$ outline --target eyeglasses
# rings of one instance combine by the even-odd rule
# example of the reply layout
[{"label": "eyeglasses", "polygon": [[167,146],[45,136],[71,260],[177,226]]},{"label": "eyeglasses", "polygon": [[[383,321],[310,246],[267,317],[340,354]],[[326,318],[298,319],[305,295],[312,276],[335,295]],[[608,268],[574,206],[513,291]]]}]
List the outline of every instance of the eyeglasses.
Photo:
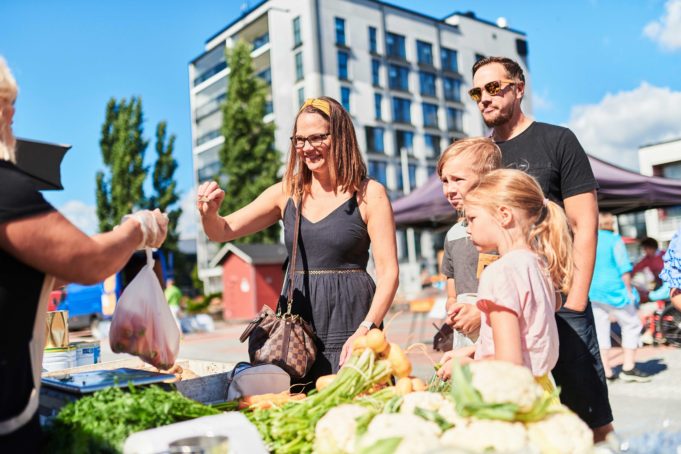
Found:
[{"label": "eyeglasses", "polygon": [[332,134],[328,133],[323,134],[316,134],[305,137],[300,136],[290,137],[291,142],[296,149],[300,149],[304,148],[306,140],[313,147],[318,147]]},{"label": "eyeglasses", "polygon": [[[518,82],[511,80],[500,80],[498,81],[492,81],[484,85],[483,88],[489,95],[494,96],[500,93],[503,89],[502,84],[507,84],[507,86],[514,85]],[[469,90],[468,93],[472,100],[476,102],[480,102],[482,95],[482,89],[479,87],[474,87]]]}]

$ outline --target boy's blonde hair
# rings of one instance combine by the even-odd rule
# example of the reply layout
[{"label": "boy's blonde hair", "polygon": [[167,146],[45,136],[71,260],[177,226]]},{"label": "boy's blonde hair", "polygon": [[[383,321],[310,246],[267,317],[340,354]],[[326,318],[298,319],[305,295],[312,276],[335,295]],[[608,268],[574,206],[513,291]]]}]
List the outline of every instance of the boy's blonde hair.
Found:
[{"label": "boy's blonde hair", "polygon": [[4,59],[0,55],[0,160],[10,161],[15,162],[15,145],[16,141],[13,134],[9,120],[3,117],[3,112],[7,107],[12,105],[16,98],[18,90],[17,85],[13,77],[11,72]]},{"label": "boy's blonde hair", "polygon": [[501,205],[525,212],[528,222],[525,233],[528,243],[534,252],[545,258],[550,276],[555,289],[565,293],[569,290],[574,270],[574,263],[572,253],[572,238],[565,213],[559,205],[545,198],[540,186],[534,178],[519,170],[502,169],[493,171],[482,177],[480,184],[463,198],[465,206],[479,206],[495,214]]},{"label": "boy's blonde hair", "polygon": [[484,137],[475,137],[457,140],[446,148],[440,157],[437,166],[437,172],[438,176],[442,177],[442,170],[447,161],[455,157],[462,156],[470,156],[475,158],[473,162],[473,171],[477,174],[481,176],[491,171],[501,167],[501,151],[492,139]]}]

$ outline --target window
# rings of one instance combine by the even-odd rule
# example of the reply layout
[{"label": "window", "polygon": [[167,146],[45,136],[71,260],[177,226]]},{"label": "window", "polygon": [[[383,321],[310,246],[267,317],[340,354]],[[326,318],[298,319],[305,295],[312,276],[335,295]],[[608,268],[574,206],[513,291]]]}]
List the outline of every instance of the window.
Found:
[{"label": "window", "polygon": [[374,54],[378,54],[377,45],[377,29],[374,27],[369,26],[368,30],[369,38],[369,52]]},{"label": "window", "polygon": [[419,71],[420,89],[420,94],[424,96],[436,97],[436,78],[435,74],[429,72]]},{"label": "window", "polygon": [[385,186],[387,186],[387,165],[384,161],[368,160],[368,170],[369,176]]},{"label": "window", "polygon": [[196,60],[194,64],[195,78],[192,85],[196,86],[214,75],[227,68],[227,63],[225,60],[225,46],[222,44],[207,52]]},{"label": "window", "polygon": [[[408,164],[407,169],[409,181],[409,190],[416,188],[416,164]],[[405,189],[403,176],[402,165],[398,166],[397,185],[398,190],[403,190]]]},{"label": "window", "polygon": [[388,32],[386,35],[386,52],[389,57],[396,58],[402,60],[406,60],[405,41],[405,37],[403,36]]},{"label": "window", "polygon": [[409,86],[408,82],[409,74],[409,68],[404,66],[398,65],[390,64],[388,68],[389,83],[389,87],[392,89],[404,91],[409,91]]},{"label": "window", "polygon": [[302,106],[304,104],[305,100],[305,91],[304,87],[302,87],[297,90],[298,107]]},{"label": "window", "polygon": [[269,35],[270,34],[266,33],[254,39],[252,44],[253,50],[256,50],[265,45],[269,43]]},{"label": "window", "polygon": [[265,103],[265,115],[268,115],[273,113],[273,103],[271,100],[267,100]]},{"label": "window", "polygon": [[262,71],[255,75],[264,81],[267,85],[271,85],[271,68],[268,67]]},{"label": "window", "polygon": [[448,49],[443,47],[441,50],[441,62],[442,70],[447,71],[454,72],[458,72],[457,54],[457,50]]},{"label": "window", "polygon": [[[423,258],[422,253],[422,230],[418,229],[414,229],[414,248],[415,256],[417,260]],[[411,172],[410,174],[410,182],[411,180]],[[412,188],[415,186],[411,186]]]},{"label": "window", "polygon": [[462,121],[462,111],[458,109],[447,107],[447,127],[449,131],[463,132]]},{"label": "window", "polygon": [[411,106],[411,100],[397,97],[393,97],[392,102],[392,107],[393,121],[399,123],[411,123],[411,116],[410,112]]},{"label": "window", "polygon": [[[440,144],[441,138],[437,135],[427,134],[423,137],[425,137],[425,143],[426,157],[432,158],[440,156],[441,150]],[[432,175],[432,172],[428,173]]]},{"label": "window", "polygon": [[378,93],[374,93],[374,97],[375,119],[380,120],[382,120],[382,94]]},{"label": "window", "polygon": [[395,155],[400,157],[402,149],[406,149],[407,155],[413,155],[413,140],[414,134],[409,131],[396,130],[396,151]]},{"label": "window", "polygon": [[384,129],[379,127],[371,127],[367,126],[365,129],[367,145],[367,151],[373,153],[379,153],[383,154],[385,153],[383,137],[384,137]]},{"label": "window", "polygon": [[295,54],[295,67],[296,81],[302,80],[304,77],[304,70],[303,65],[302,52],[299,52]]},{"label": "window", "polygon": [[346,87],[342,86],[340,92],[341,103],[345,110],[349,112],[350,112],[350,87]]},{"label": "window", "polygon": [[438,128],[438,106],[434,104],[426,103],[422,103],[423,117],[423,126],[430,128]]},{"label": "window", "polygon": [[348,80],[348,59],[349,57],[347,52],[343,51],[338,51],[337,57],[338,63],[338,78],[342,80]]},{"label": "window", "polygon": [[375,86],[380,86],[380,61],[377,59],[372,59],[372,84]]},{"label": "window", "polygon": [[417,41],[417,60],[419,64],[429,65],[433,66],[432,45],[429,43],[421,41]]},{"label": "window", "polygon": [[335,17],[335,22],[336,44],[342,46],[346,46],[345,25],[345,20],[341,18]]},{"label": "window", "polygon": [[444,96],[446,100],[460,102],[461,100],[460,94],[461,80],[449,77],[443,77]]},{"label": "window", "polygon": [[436,166],[428,165],[426,168],[428,177],[433,175],[436,174],[437,170],[437,168]]},{"label": "window", "polygon": [[300,16],[299,16],[293,19],[293,29],[294,47],[296,47],[302,44],[301,32],[300,21]]}]

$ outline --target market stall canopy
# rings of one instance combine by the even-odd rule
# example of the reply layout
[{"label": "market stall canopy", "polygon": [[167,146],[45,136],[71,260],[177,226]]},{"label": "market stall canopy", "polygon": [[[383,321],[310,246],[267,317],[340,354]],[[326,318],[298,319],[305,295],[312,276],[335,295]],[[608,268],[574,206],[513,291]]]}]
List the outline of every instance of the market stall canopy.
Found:
[{"label": "market stall canopy", "polygon": [[65,154],[71,147],[70,145],[62,145],[23,139],[17,139],[16,150],[16,165],[27,174],[32,177],[38,190],[60,190],[64,189],[61,182],[61,173],[60,168],[62,160]]},{"label": "market stall canopy", "polygon": [[[589,155],[589,160],[600,187],[598,194],[600,208],[618,214],[672,206],[681,205],[681,180],[646,176],[614,165]],[[406,196],[392,202],[396,225],[403,227],[437,227],[454,223],[457,215],[444,196],[438,175],[432,175],[427,182]]]}]

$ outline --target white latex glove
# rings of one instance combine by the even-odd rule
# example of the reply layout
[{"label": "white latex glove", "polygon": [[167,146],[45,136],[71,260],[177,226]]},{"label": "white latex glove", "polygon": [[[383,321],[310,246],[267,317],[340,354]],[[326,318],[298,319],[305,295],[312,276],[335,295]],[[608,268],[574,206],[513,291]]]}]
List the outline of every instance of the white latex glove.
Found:
[{"label": "white latex glove", "polygon": [[129,215],[123,216],[122,223],[130,220],[134,220],[140,225],[143,235],[142,242],[138,245],[137,249],[152,248],[159,248],[167,236],[167,228],[169,220],[167,214],[163,213],[158,209],[152,211],[148,210],[141,210]]}]

